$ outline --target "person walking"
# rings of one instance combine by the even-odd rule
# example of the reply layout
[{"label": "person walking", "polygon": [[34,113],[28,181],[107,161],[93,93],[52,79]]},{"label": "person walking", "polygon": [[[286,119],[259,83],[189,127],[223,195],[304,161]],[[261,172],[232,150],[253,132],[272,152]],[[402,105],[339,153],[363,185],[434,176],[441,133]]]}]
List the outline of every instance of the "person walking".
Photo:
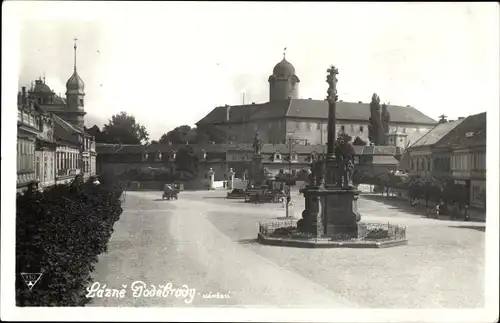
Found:
[{"label": "person walking", "polygon": [[468,221],[470,220],[469,215],[468,208],[468,204],[465,204],[464,209],[464,221]]}]

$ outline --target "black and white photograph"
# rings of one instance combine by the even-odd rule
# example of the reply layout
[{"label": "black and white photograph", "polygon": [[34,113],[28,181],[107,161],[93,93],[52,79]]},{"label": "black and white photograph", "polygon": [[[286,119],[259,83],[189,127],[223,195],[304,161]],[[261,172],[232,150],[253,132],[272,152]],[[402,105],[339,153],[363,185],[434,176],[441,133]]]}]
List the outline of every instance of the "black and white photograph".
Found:
[{"label": "black and white photograph", "polygon": [[499,313],[499,204],[500,12],[498,3],[336,2],[7,1],[2,3],[1,256],[1,319],[12,321],[49,321],[374,322],[497,322]]}]

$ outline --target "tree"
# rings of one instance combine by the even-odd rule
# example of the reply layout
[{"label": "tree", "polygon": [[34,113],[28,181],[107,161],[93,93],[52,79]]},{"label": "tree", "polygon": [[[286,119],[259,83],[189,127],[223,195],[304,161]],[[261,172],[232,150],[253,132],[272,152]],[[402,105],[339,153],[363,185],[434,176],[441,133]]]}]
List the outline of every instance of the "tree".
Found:
[{"label": "tree", "polygon": [[372,96],[372,100],[370,104],[370,114],[368,130],[369,132],[369,141],[375,145],[379,145],[379,141],[381,125],[380,112],[380,98],[375,92]]},{"label": "tree", "polygon": [[424,193],[424,183],[422,179],[418,178],[411,180],[408,186],[408,196],[412,199],[417,199],[423,197]]},{"label": "tree", "polygon": [[134,116],[129,115],[125,112],[121,112],[121,113],[114,115],[103,128],[104,138],[106,143],[129,144],[137,144],[148,143],[149,135],[144,126],[137,123]]},{"label": "tree", "polygon": [[382,132],[381,137],[382,135],[381,141],[383,145],[387,145],[387,134],[389,133],[390,127],[390,115],[387,109],[387,104],[383,104],[382,106],[381,117],[381,128]]},{"label": "tree", "polygon": [[353,145],[358,146],[366,146],[367,144],[367,142],[366,142],[358,136],[358,138],[357,136],[353,142]]},{"label": "tree", "polygon": [[198,143],[197,133],[197,129],[191,127],[187,125],[183,125],[178,127],[177,127],[172,130],[161,136],[158,142],[164,144],[171,142],[173,144],[185,144],[186,142],[191,143]]},{"label": "tree", "polygon": [[175,165],[176,171],[175,175],[178,180],[189,180],[195,178],[198,174],[198,158],[194,152],[191,146],[188,145],[179,149],[176,154],[175,161]]},{"label": "tree", "polygon": [[374,93],[370,105],[370,114],[368,130],[369,130],[369,138],[370,142],[377,146],[382,145],[386,145],[386,136],[389,131],[390,115],[387,109],[387,104],[383,104],[381,108],[380,103],[380,99],[378,95]]}]

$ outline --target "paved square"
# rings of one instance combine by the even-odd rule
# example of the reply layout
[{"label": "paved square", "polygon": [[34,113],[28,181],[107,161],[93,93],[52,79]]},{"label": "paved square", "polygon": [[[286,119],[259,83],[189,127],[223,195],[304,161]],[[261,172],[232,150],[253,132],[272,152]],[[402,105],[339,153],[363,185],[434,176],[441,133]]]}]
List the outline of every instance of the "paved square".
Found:
[{"label": "paved square", "polygon": [[[260,306],[285,307],[290,306],[398,308],[475,308],[484,306],[484,223],[466,222],[426,219],[396,207],[362,197],[359,204],[363,222],[389,222],[407,227],[408,245],[384,249],[308,249],[267,246],[256,243],[259,221],[271,221],[284,216],[285,212],[280,204],[248,204],[240,200],[227,200],[223,191],[181,192],[177,201],[160,201],[161,192],[128,192],[122,217],[115,225],[115,231],[109,246],[109,252],[101,256],[94,275],[95,280],[112,288],[130,284],[138,279],[154,286],[170,282],[178,286],[186,285],[197,290],[196,296],[190,305],[175,297],[163,298],[133,298],[129,292],[124,299],[94,299],[94,306]],[[303,209],[303,199],[295,193],[295,214],[298,218]],[[208,297],[217,294],[228,296],[224,298]]]}]

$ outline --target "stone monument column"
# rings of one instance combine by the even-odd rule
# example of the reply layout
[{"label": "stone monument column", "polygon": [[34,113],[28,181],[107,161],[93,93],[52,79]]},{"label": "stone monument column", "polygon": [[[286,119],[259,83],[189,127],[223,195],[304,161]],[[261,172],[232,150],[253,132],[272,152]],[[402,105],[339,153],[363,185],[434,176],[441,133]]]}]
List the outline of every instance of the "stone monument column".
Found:
[{"label": "stone monument column", "polygon": [[327,130],[327,147],[326,164],[325,187],[330,188],[334,188],[337,184],[336,173],[337,165],[335,153],[336,131],[336,103],[338,99],[336,83],[338,82],[337,76],[339,70],[332,65],[327,71],[328,73],[326,82],[329,84],[327,100],[329,108]]},{"label": "stone monument column", "polygon": [[208,178],[209,176],[209,190],[213,190],[215,189],[214,185],[214,181],[215,173],[211,167],[207,173]]},{"label": "stone monument column", "polygon": [[229,179],[228,182],[228,189],[232,190],[234,187],[234,177],[235,173],[231,167],[228,172]]},{"label": "stone monument column", "polygon": [[352,165],[348,163],[352,156],[352,145],[342,140],[336,140],[336,116],[337,87],[336,89],[338,70],[332,65],[328,70],[327,84],[329,84],[327,101],[329,106],[328,125],[328,139],[326,160],[322,158],[313,158],[311,168],[311,184],[300,192],[304,194],[305,202],[305,209],[300,220],[297,224],[299,231],[309,233],[316,237],[341,235],[353,237],[357,237],[358,230],[357,223],[361,218],[358,210],[357,201],[359,193],[350,183],[350,179],[352,172]]}]

